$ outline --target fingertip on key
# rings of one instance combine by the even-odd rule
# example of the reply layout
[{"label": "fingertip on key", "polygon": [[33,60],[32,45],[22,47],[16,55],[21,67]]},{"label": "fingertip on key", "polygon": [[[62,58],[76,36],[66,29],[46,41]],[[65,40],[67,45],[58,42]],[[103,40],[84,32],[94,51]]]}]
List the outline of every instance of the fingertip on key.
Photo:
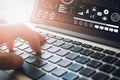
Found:
[{"label": "fingertip on key", "polygon": [[36,52],[36,56],[39,57],[41,56],[41,52]]}]

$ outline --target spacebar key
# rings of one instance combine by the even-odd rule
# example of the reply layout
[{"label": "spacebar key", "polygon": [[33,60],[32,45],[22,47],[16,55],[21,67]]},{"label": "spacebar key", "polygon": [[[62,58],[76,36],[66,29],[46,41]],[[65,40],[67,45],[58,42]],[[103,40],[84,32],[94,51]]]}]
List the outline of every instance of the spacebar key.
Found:
[{"label": "spacebar key", "polygon": [[44,74],[45,76],[45,73],[35,68],[31,65],[27,63],[24,63],[23,67],[16,70],[19,72],[33,79],[36,79],[43,76]]}]

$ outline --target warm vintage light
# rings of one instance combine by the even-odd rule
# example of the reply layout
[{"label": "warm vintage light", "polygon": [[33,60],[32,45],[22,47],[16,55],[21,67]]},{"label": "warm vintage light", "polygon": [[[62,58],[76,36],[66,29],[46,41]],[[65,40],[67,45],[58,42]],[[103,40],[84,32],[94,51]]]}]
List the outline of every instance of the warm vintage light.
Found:
[{"label": "warm vintage light", "polygon": [[27,22],[29,19],[33,6],[33,4],[35,0],[0,0],[0,18],[3,18],[7,20],[9,24],[10,23],[14,23],[23,22]]}]

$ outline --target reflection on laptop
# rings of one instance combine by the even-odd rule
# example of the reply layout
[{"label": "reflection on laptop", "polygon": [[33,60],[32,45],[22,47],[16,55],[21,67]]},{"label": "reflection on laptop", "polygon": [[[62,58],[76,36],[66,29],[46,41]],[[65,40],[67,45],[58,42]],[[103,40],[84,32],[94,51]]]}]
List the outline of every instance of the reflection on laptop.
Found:
[{"label": "reflection on laptop", "polygon": [[[35,30],[46,36],[46,41],[45,45],[42,46],[42,51],[41,60],[36,60],[34,53],[31,49],[27,43],[23,43],[26,41],[19,39],[15,41],[15,45],[16,53],[21,56],[25,59],[25,63],[22,68],[16,70],[8,71],[0,71],[1,75],[1,79],[8,80],[12,79],[25,80],[80,80],[120,80],[120,26],[120,12],[120,7],[118,3],[120,2],[119,0],[113,1],[115,0],[60,0],[37,0],[34,7],[32,16],[31,17],[31,22],[35,24]],[[0,49],[6,50],[6,48],[1,48],[5,46],[3,45]]]}]

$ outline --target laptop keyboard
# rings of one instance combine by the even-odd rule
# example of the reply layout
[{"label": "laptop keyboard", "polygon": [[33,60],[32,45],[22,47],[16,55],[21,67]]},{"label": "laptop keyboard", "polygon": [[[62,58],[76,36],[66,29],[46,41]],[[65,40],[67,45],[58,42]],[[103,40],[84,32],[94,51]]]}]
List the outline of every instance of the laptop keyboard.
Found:
[{"label": "laptop keyboard", "polygon": [[[39,60],[36,58],[35,53],[29,46],[28,42],[25,41],[21,39],[17,39],[15,42],[15,52],[16,54],[21,56],[25,61],[23,67],[16,70],[17,71],[25,75],[34,80],[120,80],[120,53],[116,53],[116,52],[98,47],[94,45],[89,44],[76,41],[51,34],[46,33],[44,32],[40,32],[46,36],[46,43],[42,46],[41,55],[41,59]],[[0,50],[6,51],[8,50],[4,45],[0,45]]]}]

